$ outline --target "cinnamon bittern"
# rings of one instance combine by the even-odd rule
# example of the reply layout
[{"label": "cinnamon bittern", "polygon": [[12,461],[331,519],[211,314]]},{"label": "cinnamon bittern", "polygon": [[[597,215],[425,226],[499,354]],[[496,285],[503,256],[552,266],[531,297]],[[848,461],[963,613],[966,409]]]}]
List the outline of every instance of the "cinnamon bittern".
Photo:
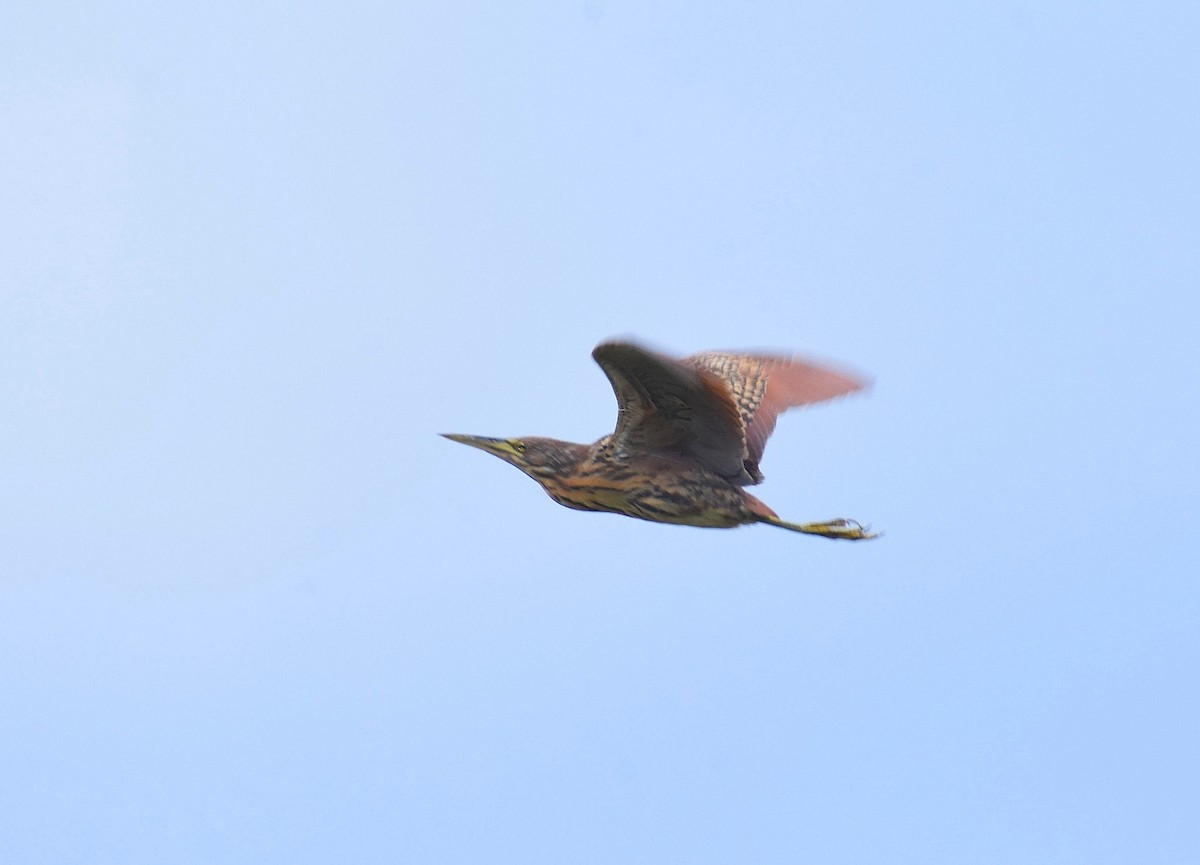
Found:
[{"label": "cinnamon bittern", "polygon": [[449,439],[484,450],[520,469],[540,484],[555,502],[573,509],[612,512],[655,522],[726,528],[760,522],[803,533],[837,539],[860,540],[876,537],[856,521],[846,519],[800,524],[782,521],[773,510],[742,488],[764,480],[758,466],[779,414],[791,407],[823,401],[865,388],[866,382],[850,374],[801,360],[759,355],[712,352],[675,360],[627,342],[608,342],[597,346],[592,355],[612,383],[619,409],[615,431],[590,445],[539,437],[505,439],[444,433]]}]

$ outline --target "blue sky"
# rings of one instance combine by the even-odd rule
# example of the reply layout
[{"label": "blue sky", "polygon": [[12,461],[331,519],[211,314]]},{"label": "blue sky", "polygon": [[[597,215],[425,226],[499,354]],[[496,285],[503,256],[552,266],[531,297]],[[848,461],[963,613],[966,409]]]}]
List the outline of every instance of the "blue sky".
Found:
[{"label": "blue sky", "polygon": [[[1186,862],[1197,855],[1200,464],[1196,461],[1200,247],[1200,13],[1188,3],[589,3],[213,4],[25,4],[3,14],[0,85],[0,721],[0,857],[21,863],[640,862]],[[874,544],[837,544],[758,526],[717,532],[560,509],[511,467],[436,437],[438,431],[593,440],[612,428],[615,404],[590,348],[624,334],[680,354],[711,348],[766,348],[836,359],[873,377],[871,394],[785,415],[767,451],[758,495],[790,521],[853,516],[887,532]]]}]

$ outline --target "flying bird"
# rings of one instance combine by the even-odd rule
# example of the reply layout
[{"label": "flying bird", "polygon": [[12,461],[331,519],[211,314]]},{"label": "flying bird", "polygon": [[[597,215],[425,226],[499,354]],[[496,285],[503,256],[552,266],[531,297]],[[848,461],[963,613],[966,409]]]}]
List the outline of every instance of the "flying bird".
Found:
[{"label": "flying bird", "polygon": [[629,342],[609,341],[596,347],[592,356],[611,381],[619,406],[615,431],[588,445],[541,437],[499,438],[444,433],[445,438],[481,449],[520,469],[540,484],[554,501],[572,509],[610,512],[656,522],[723,528],[758,522],[832,539],[863,540],[877,537],[857,521],[845,519],[803,524],[783,521],[772,509],[742,488],[763,481],[759,465],[778,416],[791,407],[823,401],[863,389],[868,383],[857,376],[799,359],[712,351],[676,360]]}]

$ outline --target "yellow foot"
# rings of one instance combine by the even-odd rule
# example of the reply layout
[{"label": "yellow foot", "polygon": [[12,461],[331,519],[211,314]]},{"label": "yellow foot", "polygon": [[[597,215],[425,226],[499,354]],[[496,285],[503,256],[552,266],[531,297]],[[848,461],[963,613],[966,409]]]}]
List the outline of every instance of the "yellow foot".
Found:
[{"label": "yellow foot", "polygon": [[853,520],[845,519],[838,519],[825,522],[801,524],[786,522],[777,518],[764,520],[770,524],[793,531],[835,539],[850,540],[866,540],[876,538],[880,534],[870,532],[868,528]]}]

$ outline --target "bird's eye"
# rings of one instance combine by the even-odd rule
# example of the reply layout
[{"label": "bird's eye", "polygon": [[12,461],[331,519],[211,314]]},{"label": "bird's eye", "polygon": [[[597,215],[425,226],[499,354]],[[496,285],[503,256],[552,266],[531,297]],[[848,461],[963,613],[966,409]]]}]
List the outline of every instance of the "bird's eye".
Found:
[{"label": "bird's eye", "polygon": [[512,449],[518,453],[524,453],[526,449],[526,445],[523,441],[515,440],[511,442]]}]

